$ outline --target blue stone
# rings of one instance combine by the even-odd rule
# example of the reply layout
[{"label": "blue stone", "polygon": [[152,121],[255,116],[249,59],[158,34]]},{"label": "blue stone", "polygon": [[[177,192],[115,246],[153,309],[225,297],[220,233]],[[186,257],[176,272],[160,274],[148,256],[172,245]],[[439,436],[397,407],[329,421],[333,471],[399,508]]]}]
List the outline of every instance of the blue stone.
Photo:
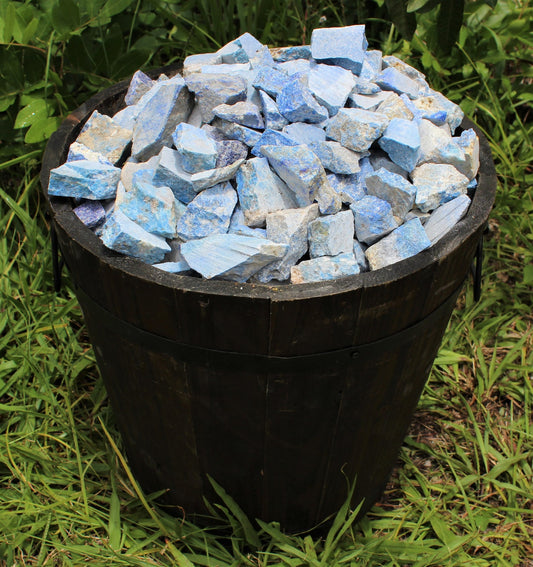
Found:
[{"label": "blue stone", "polygon": [[318,64],[311,67],[309,74],[309,89],[319,103],[326,107],[330,116],[334,115],[338,112],[339,108],[344,107],[349,96],[355,86],[355,78],[353,73],[341,67],[321,64]]},{"label": "blue stone", "polygon": [[288,80],[288,75],[278,67],[261,67],[257,73],[252,83],[255,88],[266,93],[276,99],[282,91]]},{"label": "blue stone", "polygon": [[341,253],[353,251],[354,229],[354,215],[350,210],[346,210],[330,215],[320,217],[310,222],[308,228],[309,254],[312,259],[321,256],[335,256]]},{"label": "blue stone", "polygon": [[362,245],[358,240],[354,239],[353,244],[353,252],[357,263],[358,263],[361,272],[368,271],[369,267],[368,262],[365,253],[366,246]]},{"label": "blue stone", "polygon": [[382,168],[367,176],[365,180],[368,194],[377,197],[386,201],[391,205],[393,215],[403,220],[414,204],[417,188],[403,177],[384,168]]},{"label": "blue stone", "polygon": [[101,224],[106,219],[106,212],[104,207],[100,201],[87,201],[73,209],[73,211],[83,224],[89,228],[93,228]]},{"label": "blue stone", "polygon": [[154,235],[148,232],[131,220],[119,210],[115,210],[108,218],[104,225],[101,237],[105,246],[111,249],[150,264],[161,262],[163,260],[166,253],[171,251],[170,247],[166,242],[164,238]]},{"label": "blue stone", "polygon": [[365,25],[354,25],[350,26],[333,28],[321,28],[313,30],[311,38],[311,49],[312,55],[315,60],[342,67],[349,70],[358,75],[361,71],[368,43],[365,34]]},{"label": "blue stone", "polygon": [[259,109],[254,103],[247,101],[240,101],[230,105],[226,104],[219,105],[213,109],[213,113],[219,118],[244,126],[257,129],[264,129],[264,123]]},{"label": "blue stone", "polygon": [[109,199],[115,197],[120,176],[121,170],[113,166],[93,161],[81,160],[66,163],[50,171],[48,190],[49,196],[58,196],[79,198],[95,200]]},{"label": "blue stone", "polygon": [[153,86],[154,82],[150,77],[141,71],[139,70],[134,73],[131,80],[124,100],[125,100],[126,105],[135,105],[145,93]]},{"label": "blue stone", "polygon": [[185,261],[171,262],[167,261],[161,263],[153,264],[153,267],[169,273],[182,273],[191,271],[190,267]]},{"label": "blue stone", "polygon": [[354,214],[355,228],[356,239],[366,244],[372,244],[390,232],[398,226],[394,219],[391,206],[388,202],[371,195],[367,195],[349,206]]},{"label": "blue stone", "polygon": [[213,125],[224,134],[227,138],[237,140],[245,144],[249,147],[255,146],[261,137],[261,132],[252,129],[217,117],[212,122]]},{"label": "blue stone", "polygon": [[467,195],[460,195],[435,209],[424,224],[424,229],[432,244],[435,243],[448,233],[459,220],[464,217],[470,205],[471,201]]},{"label": "blue stone", "polygon": [[278,67],[289,76],[293,75],[298,74],[308,75],[311,65],[309,59],[296,59],[283,62],[278,64]]},{"label": "blue stone", "polygon": [[280,63],[297,59],[309,59],[312,57],[311,53],[311,49],[310,45],[304,45],[300,46],[296,46],[277,48],[273,48],[272,51],[273,57],[275,61]]},{"label": "blue stone", "polygon": [[109,165],[114,165],[106,157],[99,153],[86,147],[85,145],[78,142],[73,142],[70,146],[66,162],[83,160],[92,161]]},{"label": "blue stone", "polygon": [[217,144],[217,156],[216,169],[230,165],[239,160],[246,159],[248,155],[248,147],[243,143],[236,140],[221,140],[216,142]]},{"label": "blue stone", "polygon": [[325,169],[338,174],[353,174],[360,171],[359,162],[361,155],[346,148],[337,142],[330,141],[314,142],[307,145],[317,156]]},{"label": "blue stone", "polygon": [[298,142],[288,135],[275,130],[266,129],[253,147],[251,153],[255,156],[260,157],[264,157],[261,151],[263,146],[291,146],[298,145]]},{"label": "blue stone", "polygon": [[136,119],[141,109],[139,105],[130,105],[132,106],[127,106],[118,112],[113,116],[113,120],[116,124],[125,129],[133,131]]},{"label": "blue stone", "polygon": [[296,73],[290,77],[277,99],[278,108],[284,117],[291,122],[302,122],[317,123],[322,122],[327,119],[329,115],[327,109],[319,104],[313,96],[308,86],[307,76]]},{"label": "blue stone", "polygon": [[238,160],[233,163],[223,167],[203,171],[192,175],[190,179],[192,185],[195,191],[198,192],[215,185],[229,180],[233,178],[244,161],[245,160]]},{"label": "blue stone", "polygon": [[334,117],[330,118],[326,127],[326,134],[329,138],[339,142],[344,146],[357,152],[367,151],[373,142],[381,136],[389,121],[387,117],[377,112],[371,112],[353,108],[342,108]]},{"label": "blue stone", "polygon": [[229,182],[225,182],[206,189],[198,194],[195,198],[187,207],[177,224],[177,235],[182,239],[187,241],[193,239],[202,238],[211,234],[227,232],[230,224],[230,220],[237,201],[237,194]]},{"label": "blue stone", "polygon": [[216,53],[221,59],[221,63],[227,64],[231,64],[248,63],[250,59],[246,51],[242,48],[240,44],[235,41],[233,41],[220,48]]},{"label": "blue stone", "polygon": [[201,68],[206,65],[214,65],[222,63],[222,56],[217,53],[206,53],[202,54],[196,54],[190,55],[186,57],[183,63],[183,71],[184,75],[186,75],[197,72],[200,72]]},{"label": "blue stone", "polygon": [[266,229],[258,228],[253,228],[246,226],[245,221],[244,214],[239,204],[235,208],[231,219],[230,224],[228,231],[230,233],[240,234],[266,238]]},{"label": "blue stone", "polygon": [[465,114],[460,107],[448,99],[443,95],[436,91],[431,90],[427,96],[421,96],[413,101],[414,105],[421,111],[424,117],[441,111],[446,112],[446,122],[449,124],[452,135],[461,123]]},{"label": "blue stone", "polygon": [[266,129],[277,130],[281,130],[284,126],[288,124],[288,121],[282,116],[276,103],[266,92],[259,91],[259,94],[262,107],[262,112],[264,117]]},{"label": "blue stone", "polygon": [[323,128],[317,125],[300,122],[296,122],[289,124],[283,128],[283,133],[287,135],[297,144],[310,144],[316,142],[322,142],[326,140],[326,134]]},{"label": "blue stone", "polygon": [[460,173],[454,166],[447,164],[443,164],[425,163],[414,169],[411,175],[413,182],[417,189],[415,202],[418,208],[423,212],[427,212],[432,210],[462,194],[466,193],[469,181],[467,177]]},{"label": "blue stone", "polygon": [[378,50],[369,50],[365,52],[365,54],[361,71],[359,74],[359,79],[367,82],[372,83],[380,73],[382,69],[382,52]]},{"label": "blue stone", "polygon": [[331,186],[339,195],[343,203],[351,204],[363,198],[366,194],[366,186],[361,179],[360,174],[346,175],[340,175],[332,173],[327,175],[327,179]]},{"label": "blue stone", "polygon": [[172,136],[176,149],[181,158],[181,165],[184,170],[189,173],[194,173],[215,167],[217,160],[217,150],[215,141],[203,130],[199,128],[186,123],[179,123]]},{"label": "blue stone", "polygon": [[375,83],[379,85],[384,90],[389,90],[400,94],[405,93],[409,98],[414,99],[418,97],[419,91],[419,86],[416,81],[415,81],[393,67],[388,67],[382,71],[382,73],[375,79]]},{"label": "blue stone", "polygon": [[356,275],[360,273],[360,269],[352,251],[334,256],[324,256],[302,261],[291,268],[291,284],[298,284],[309,283],[333,280],[343,277]]},{"label": "blue stone", "polygon": [[176,151],[164,146],[159,155],[159,162],[156,168],[153,180],[153,184],[157,186],[166,186],[170,188],[177,199],[186,204],[192,201],[197,194],[193,187],[191,180],[192,175],[186,172],[181,165],[181,155]]},{"label": "blue stone", "polygon": [[248,32],[246,32],[234,40],[235,43],[242,47],[247,54],[249,58],[254,57],[258,51],[264,47],[253,35]]},{"label": "blue stone", "polygon": [[419,128],[415,122],[394,118],[388,125],[378,143],[383,150],[387,152],[391,160],[406,171],[411,172],[417,164],[420,153],[420,141]]},{"label": "blue stone", "polygon": [[413,256],[425,249],[430,247],[431,243],[419,219],[416,218],[408,221],[391,232],[390,234],[368,248],[365,253],[371,269],[375,270],[393,264],[402,260]]}]

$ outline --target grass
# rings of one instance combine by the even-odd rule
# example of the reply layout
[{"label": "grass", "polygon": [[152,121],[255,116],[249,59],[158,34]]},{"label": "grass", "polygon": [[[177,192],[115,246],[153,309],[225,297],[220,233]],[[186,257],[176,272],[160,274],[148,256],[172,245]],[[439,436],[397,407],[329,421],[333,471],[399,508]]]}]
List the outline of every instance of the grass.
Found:
[{"label": "grass", "polygon": [[353,566],[418,566],[533,567],[533,428],[531,420],[533,399],[533,318],[531,306],[533,223],[531,125],[511,86],[500,95],[482,69],[450,86],[448,96],[457,97],[487,133],[495,159],[500,183],[485,245],[484,278],[481,301],[475,304],[470,281],[460,296],[395,469],[383,497],[363,520],[355,525],[353,511],[343,506],[328,534],[284,535],[276,524],[250,523],[221,487],[212,508],[217,520],[210,529],[193,525],[185,517],[172,518],[153,505],[155,495],[144,495],[129,470],[81,315],[67,277],[60,295],[53,293],[49,235],[39,196],[38,173],[41,153],[33,149],[0,165],[0,566],[158,565]]}]

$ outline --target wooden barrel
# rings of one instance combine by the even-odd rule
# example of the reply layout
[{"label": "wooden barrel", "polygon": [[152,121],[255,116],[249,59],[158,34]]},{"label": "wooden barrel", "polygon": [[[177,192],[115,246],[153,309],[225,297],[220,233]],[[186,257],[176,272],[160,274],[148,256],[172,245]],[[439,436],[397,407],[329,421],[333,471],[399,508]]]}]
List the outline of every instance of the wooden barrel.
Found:
[{"label": "wooden barrel", "polygon": [[347,497],[347,483],[356,480],[353,505],[363,501],[361,513],[366,512],[379,497],[389,477],[460,290],[471,265],[494,199],[497,178],[486,138],[466,119],[461,126],[476,129],[481,145],[479,183],[468,215],[435,245],[412,258],[372,272],[321,283],[275,286],[209,280],[167,273],[105,248],[100,240],[78,220],[68,199],[47,196],[49,171],[65,161],[69,147],[94,109],[111,115],[122,107],[127,83],[120,83],[92,98],[68,116],[46,146],[41,180],[60,248],[71,275],[132,470],[146,492],[167,489],[162,501],[196,518],[206,511],[203,498],[215,499],[207,474],[220,483],[250,517],[278,521],[286,531],[309,529],[336,511]]}]

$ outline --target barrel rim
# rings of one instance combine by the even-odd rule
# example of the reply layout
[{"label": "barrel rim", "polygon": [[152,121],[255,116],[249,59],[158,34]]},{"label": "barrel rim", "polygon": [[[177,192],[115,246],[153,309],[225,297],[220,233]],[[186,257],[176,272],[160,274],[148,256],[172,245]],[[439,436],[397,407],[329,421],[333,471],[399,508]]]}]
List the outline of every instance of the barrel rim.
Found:
[{"label": "barrel rim", "polygon": [[[477,186],[467,215],[434,245],[414,256],[380,269],[327,281],[301,284],[280,283],[276,284],[242,283],[167,273],[141,261],[107,249],[99,238],[76,217],[68,198],[50,197],[47,192],[50,170],[65,162],[70,143],[74,141],[86,120],[95,109],[100,109],[113,98],[119,106],[124,106],[124,97],[130,80],[124,80],[94,95],[67,116],[50,138],[44,152],[40,178],[42,188],[52,219],[81,247],[112,269],[121,271],[131,276],[169,288],[207,294],[260,298],[276,301],[307,299],[389,284],[412,275],[442,260],[455,251],[466,240],[481,229],[487,221],[494,202],[497,183],[497,178],[489,143],[480,128],[469,119],[463,118],[461,129],[473,128],[480,139],[480,163]],[[149,72],[154,77],[160,73],[175,74],[182,68],[180,63]]]}]

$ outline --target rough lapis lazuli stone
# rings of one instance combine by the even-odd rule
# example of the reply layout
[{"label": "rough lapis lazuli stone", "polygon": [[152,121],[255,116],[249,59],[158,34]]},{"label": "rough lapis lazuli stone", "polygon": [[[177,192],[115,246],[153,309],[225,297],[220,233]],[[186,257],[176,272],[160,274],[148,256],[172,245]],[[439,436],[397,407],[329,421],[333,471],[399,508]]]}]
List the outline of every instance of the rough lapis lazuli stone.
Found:
[{"label": "rough lapis lazuli stone", "polygon": [[361,71],[359,74],[359,79],[372,83],[380,73],[382,69],[382,52],[378,50],[369,50],[365,52],[365,53]]},{"label": "rough lapis lazuli stone", "polygon": [[424,229],[432,244],[436,242],[449,232],[454,225],[465,215],[471,202],[467,195],[461,195],[435,209],[424,224]]},{"label": "rough lapis lazuli stone", "polygon": [[260,139],[262,134],[258,131],[217,117],[212,122],[213,125],[222,132],[227,138],[237,140],[245,144],[249,147],[255,146]]},{"label": "rough lapis lazuli stone", "polygon": [[385,91],[390,95],[382,101],[377,108],[377,112],[378,112],[384,115],[390,120],[397,118],[408,120],[412,120],[414,117],[414,113],[409,109],[413,106],[408,104],[409,98],[404,95],[399,95],[392,91]]},{"label": "rough lapis lazuli stone", "polygon": [[226,104],[219,105],[213,109],[213,113],[220,118],[244,126],[257,129],[264,129],[264,123],[258,107],[250,101],[240,101],[230,105]]},{"label": "rough lapis lazuli stone", "polygon": [[236,140],[221,140],[216,142],[217,146],[217,157],[216,168],[224,167],[242,159],[246,159],[248,155],[248,147],[243,143]]},{"label": "rough lapis lazuli stone", "polygon": [[68,162],[50,171],[48,194],[52,196],[72,197],[93,200],[109,199],[115,197],[118,183],[120,179],[121,170],[113,166],[97,162],[85,160]]},{"label": "rough lapis lazuli stone", "polygon": [[413,170],[412,175],[413,182],[417,189],[415,201],[418,208],[423,212],[427,212],[432,210],[460,195],[466,193],[469,180],[454,167],[448,164],[440,164],[426,163],[419,166]]},{"label": "rough lapis lazuli stone", "polygon": [[185,78],[187,86],[194,93],[204,122],[209,123],[214,119],[213,109],[220,104],[230,104],[246,99],[247,89],[247,83],[245,79],[239,76],[233,75],[215,74],[205,75],[201,73],[194,73]]},{"label": "rough lapis lazuli stone", "polygon": [[165,262],[154,264],[153,263],[153,267],[169,273],[182,273],[186,272],[191,271],[190,266],[184,261],[179,261],[177,262]]},{"label": "rough lapis lazuli stone", "polygon": [[252,149],[251,152],[254,156],[261,157],[265,157],[261,152],[261,148],[264,146],[293,146],[299,143],[287,134],[274,130],[266,129]]},{"label": "rough lapis lazuli stone", "polygon": [[278,131],[288,124],[288,121],[282,116],[276,103],[266,92],[259,91],[259,95],[261,103],[266,129],[278,130]]},{"label": "rough lapis lazuli stone", "polygon": [[312,57],[311,53],[311,49],[310,45],[303,45],[301,46],[295,46],[279,48],[274,48],[272,51],[274,60],[280,63],[297,59],[309,59]]},{"label": "rough lapis lazuli stone", "polygon": [[239,204],[235,208],[231,219],[229,228],[228,232],[237,234],[248,235],[266,238],[266,229],[260,228],[253,228],[246,226],[245,221],[244,214]]},{"label": "rough lapis lazuli stone", "polygon": [[318,64],[310,68],[308,85],[311,92],[320,104],[327,108],[329,115],[332,116],[336,114],[340,108],[344,106],[355,85],[355,79],[353,73],[341,67],[321,64]]},{"label": "rough lapis lazuli stone", "polygon": [[171,80],[158,83],[147,93],[142,98],[140,104],[148,97],[147,101],[136,119],[133,134],[133,140],[132,155],[139,159],[144,159],[156,154],[160,151],[163,146],[170,146],[172,142],[172,134],[179,123],[186,121],[192,109],[193,101],[192,97],[185,85],[184,81],[181,77],[177,76]]},{"label": "rough lapis lazuli stone", "polygon": [[413,102],[418,109],[429,114],[441,111],[445,111],[447,113],[446,122],[449,124],[452,135],[461,123],[464,117],[464,113],[459,105],[455,104],[440,93],[431,89],[428,95],[419,97],[413,101]]},{"label": "rough lapis lazuli stone", "polygon": [[478,137],[473,129],[469,129],[463,131],[458,139],[454,140],[463,151],[465,156],[465,165],[459,170],[471,180],[475,177],[478,171],[480,162],[479,159],[479,154],[480,150]]},{"label": "rough lapis lazuli stone", "polygon": [[184,213],[180,218],[177,224],[177,235],[182,239],[187,241],[193,239],[202,238],[211,234],[220,233],[227,233],[229,226],[231,217],[237,201],[237,194],[229,182],[225,182],[206,189],[198,194],[195,198],[187,207]]},{"label": "rough lapis lazuli stone", "polygon": [[110,165],[114,165],[106,157],[99,153],[86,147],[85,145],[78,142],[73,142],[70,146],[66,162],[84,160],[93,161]]},{"label": "rough lapis lazuli stone", "polygon": [[237,190],[241,207],[244,214],[245,224],[252,227],[264,227],[267,213],[283,209],[296,207],[296,203],[293,193],[279,177],[270,169],[267,159],[257,157],[244,162],[236,175]]},{"label": "rough lapis lazuli stone", "polygon": [[392,161],[410,173],[418,162],[420,147],[420,138],[418,126],[415,122],[394,118],[388,125],[378,143],[383,150],[387,152]]},{"label": "rough lapis lazuli stone", "polygon": [[93,228],[101,224],[106,219],[106,212],[104,207],[100,201],[87,201],[73,209],[73,211],[83,224],[89,228]]},{"label": "rough lapis lazuli stone", "polygon": [[129,218],[119,210],[115,210],[107,219],[104,225],[101,237],[105,246],[120,253],[128,255],[150,264],[161,262],[164,258],[165,254],[172,250],[164,238],[149,233]]},{"label": "rough lapis lazuli stone", "polygon": [[300,122],[296,122],[287,125],[282,129],[283,133],[287,135],[297,144],[310,144],[316,142],[322,142],[326,140],[326,135],[324,129],[317,125]]},{"label": "rough lapis lazuli stone", "polygon": [[387,98],[389,97],[391,93],[387,91],[382,91],[372,94],[361,94],[352,92],[348,98],[347,102],[347,106],[353,108],[359,108],[365,110],[372,111],[376,110],[381,103]]},{"label": "rough lapis lazuli stone", "polygon": [[369,268],[368,261],[365,255],[366,245],[363,249],[363,246],[358,240],[354,239],[353,244],[353,252],[356,260],[360,268],[361,272],[367,271]]},{"label": "rough lapis lazuli stone", "polygon": [[359,274],[360,268],[352,251],[334,256],[324,256],[302,261],[291,268],[291,284],[299,284],[326,281]]},{"label": "rough lapis lazuli stone", "polygon": [[166,186],[170,188],[177,199],[186,204],[192,201],[196,195],[196,191],[193,188],[191,180],[192,175],[184,170],[181,165],[181,155],[176,151],[164,146],[159,155],[159,161],[155,170],[155,174],[153,180],[154,185],[159,186]]},{"label": "rough lapis lazuli stone", "polygon": [[314,142],[307,145],[317,156],[320,160],[324,168],[334,173],[341,174],[353,174],[360,171],[359,162],[361,155],[344,147],[337,142],[331,141],[324,141],[322,142]]},{"label": "rough lapis lazuli stone", "polygon": [[355,228],[355,233],[358,240],[366,244],[372,244],[390,232],[398,226],[394,219],[391,206],[388,202],[371,195],[367,195],[349,206],[354,214]]},{"label": "rough lapis lazuli stone", "polygon": [[436,163],[449,164],[455,167],[462,173],[468,176],[467,158],[463,149],[451,135],[447,129],[439,127],[430,121],[425,119],[421,119],[418,125],[420,138],[421,142],[418,162],[418,165],[425,163]]},{"label": "rough lapis lazuli stone", "polygon": [[419,219],[415,218],[406,222],[394,230],[389,234],[368,248],[365,253],[372,271],[395,263],[407,258],[414,256],[425,249],[430,247],[431,243]]},{"label": "rough lapis lazuli stone", "polygon": [[388,67],[382,71],[380,75],[374,81],[384,90],[389,90],[400,94],[404,93],[412,99],[417,98],[419,93],[419,85],[407,76],[393,67]]},{"label": "rough lapis lazuli stone", "polygon": [[190,179],[193,189],[197,192],[223,182],[228,181],[233,178],[244,161],[240,159],[226,166],[203,171],[192,175]]},{"label": "rough lapis lazuli stone", "polygon": [[313,96],[309,88],[306,75],[300,74],[296,74],[289,77],[287,83],[277,98],[277,102],[280,112],[285,118],[291,122],[297,122],[320,123],[327,119],[329,115],[327,109],[319,104]]},{"label": "rough lapis lazuli stone", "polygon": [[377,149],[367,158],[372,168],[376,171],[383,167],[384,168],[405,178],[406,180],[408,177],[408,173],[402,168],[393,162],[386,153],[381,150]]},{"label": "rough lapis lazuli stone", "polygon": [[311,49],[312,55],[315,60],[342,67],[349,70],[358,75],[361,71],[366,49],[368,44],[365,34],[365,25],[353,25],[340,28],[321,28],[313,30],[311,38]]},{"label": "rough lapis lazuli stone", "polygon": [[126,107],[119,111],[112,117],[114,122],[124,129],[133,131],[136,119],[141,109],[138,105],[125,106]]},{"label": "rough lapis lazuli stone", "polygon": [[200,71],[202,66],[209,65],[214,65],[222,63],[222,58],[220,54],[216,53],[206,53],[202,54],[196,54],[190,55],[186,57],[183,63],[183,71],[184,75],[185,75]]},{"label": "rough lapis lazuli stone", "polygon": [[413,207],[416,194],[416,187],[403,177],[384,168],[382,168],[369,175],[366,178],[367,193],[389,202],[392,208],[393,215],[403,220],[408,212]]},{"label": "rough lapis lazuli stone", "polygon": [[349,210],[345,210],[332,215],[327,215],[316,219],[310,222],[308,228],[309,254],[312,259],[321,256],[335,256],[341,253],[353,251],[354,229],[354,214]]},{"label": "rough lapis lazuli stone", "polygon": [[254,57],[258,51],[264,47],[253,35],[248,32],[244,33],[233,41],[244,49],[248,56],[250,58]]},{"label": "rough lapis lazuli stone", "polygon": [[100,114],[96,109],[88,119],[76,141],[84,145],[91,150],[104,156],[111,163],[116,163],[122,155],[126,147],[130,142],[132,138],[132,131],[124,128],[114,122],[112,118],[106,115]]},{"label": "rough lapis lazuli stone", "polygon": [[220,48],[216,53],[221,57],[221,63],[227,64],[244,63],[248,63],[250,59],[248,55],[241,45],[234,41],[233,41]]},{"label": "rough lapis lazuli stone", "polygon": [[215,234],[199,239],[186,242],[181,246],[181,251],[188,264],[205,278],[210,279],[216,277],[220,279],[242,282],[247,281],[252,275],[271,262],[282,257],[287,249],[287,245],[273,242],[265,238],[231,233],[225,234]]},{"label": "rough lapis lazuli stone", "polygon": [[176,149],[181,158],[181,165],[186,172],[193,173],[214,168],[217,160],[217,150],[215,141],[203,130],[199,128],[186,123],[179,123],[172,136]]},{"label": "rough lapis lazuli stone", "polygon": [[150,77],[141,71],[139,70],[134,73],[131,80],[124,100],[125,100],[126,105],[135,105],[145,93],[153,86],[154,82]]},{"label": "rough lapis lazuli stone", "polygon": [[149,170],[140,170],[133,174],[131,190],[125,193],[118,207],[120,211],[148,232],[167,238],[172,238],[176,236],[176,220],[177,222],[174,194],[169,187],[152,185],[153,173]]},{"label": "rough lapis lazuli stone", "polygon": [[326,135],[330,138],[341,143],[344,146],[357,152],[367,151],[372,143],[381,136],[389,121],[387,117],[377,112],[371,112],[353,108],[343,108],[333,117],[328,122],[326,128]]},{"label": "rough lapis lazuli stone", "polygon": [[276,99],[282,91],[288,80],[288,75],[278,67],[261,67],[252,82],[252,85],[256,88],[266,93]]},{"label": "rough lapis lazuli stone", "polygon": [[363,183],[359,174],[347,175],[340,175],[332,173],[327,175],[327,179],[331,186],[339,195],[343,203],[350,204],[362,199],[366,194],[366,187]]}]

